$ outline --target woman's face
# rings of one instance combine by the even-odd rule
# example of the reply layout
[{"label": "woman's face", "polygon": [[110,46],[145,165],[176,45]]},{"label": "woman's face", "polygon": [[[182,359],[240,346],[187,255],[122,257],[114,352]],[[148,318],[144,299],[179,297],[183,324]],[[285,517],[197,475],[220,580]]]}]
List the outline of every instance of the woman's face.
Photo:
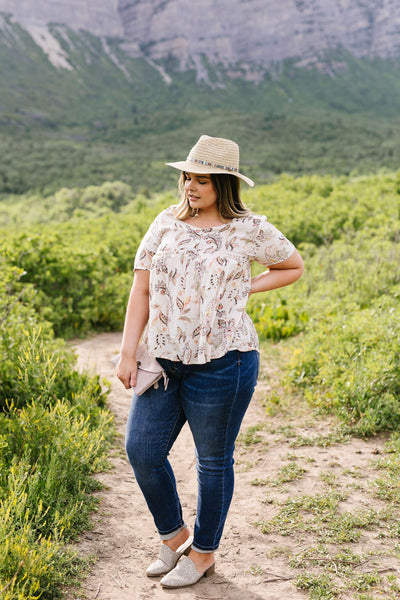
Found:
[{"label": "woman's face", "polygon": [[217,194],[209,174],[197,174],[186,172],[184,173],[185,181],[184,185],[187,199],[191,208],[206,211],[211,208],[216,208],[217,204]]}]

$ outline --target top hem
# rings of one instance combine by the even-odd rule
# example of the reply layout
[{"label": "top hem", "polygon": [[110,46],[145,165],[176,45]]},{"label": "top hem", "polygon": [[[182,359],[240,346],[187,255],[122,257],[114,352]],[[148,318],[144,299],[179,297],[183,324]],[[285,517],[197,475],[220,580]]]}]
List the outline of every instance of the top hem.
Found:
[{"label": "top hem", "polygon": [[220,353],[213,354],[208,358],[206,357],[202,360],[197,359],[193,361],[187,361],[183,360],[176,355],[172,357],[168,352],[168,355],[162,355],[156,352],[149,351],[150,356],[151,356],[157,360],[160,359],[164,359],[169,360],[173,362],[179,362],[186,365],[195,365],[206,364],[212,361],[223,357],[229,352],[236,350],[240,352],[246,352],[255,351],[259,352],[259,345],[253,346],[246,345],[248,346],[234,347],[230,347],[224,350]]}]

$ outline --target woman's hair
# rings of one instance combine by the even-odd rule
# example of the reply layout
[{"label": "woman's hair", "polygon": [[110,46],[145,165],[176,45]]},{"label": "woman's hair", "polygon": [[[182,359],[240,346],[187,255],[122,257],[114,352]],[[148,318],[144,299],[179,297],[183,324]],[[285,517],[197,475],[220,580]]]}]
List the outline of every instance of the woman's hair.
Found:
[{"label": "woman's hair", "polygon": [[[240,197],[240,179],[236,176],[225,174],[210,174],[211,181],[217,194],[217,205],[220,216],[224,219],[230,219],[247,215],[250,211],[244,206]],[[182,171],[179,181],[179,190],[181,198],[180,202],[175,208],[175,217],[181,220],[185,220],[188,216],[193,216],[193,211],[189,204],[185,191],[185,184],[186,174]]]}]

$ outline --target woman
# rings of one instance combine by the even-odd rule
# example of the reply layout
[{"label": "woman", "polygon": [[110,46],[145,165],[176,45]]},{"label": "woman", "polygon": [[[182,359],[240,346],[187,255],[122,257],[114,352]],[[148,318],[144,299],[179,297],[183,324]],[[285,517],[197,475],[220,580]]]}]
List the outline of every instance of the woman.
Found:
[{"label": "woman", "polygon": [[[234,443],[257,381],[259,362],[257,334],[245,308],[249,294],[275,289],[293,283],[303,272],[302,258],[292,244],[263,216],[255,215],[246,209],[240,200],[239,185],[241,179],[253,187],[254,182],[239,172],[239,147],[231,140],[201,136],[185,161],[166,164],[181,171],[181,202],[163,211],[152,224],[139,247],[135,261],[135,275],[126,314],[118,376],[126,388],[135,387],[137,372],[135,353],[143,333],[149,354],[157,359],[169,377],[168,387],[151,388],[140,397],[134,394],[127,427],[126,450],[136,478],[152,514],[162,542],[159,557],[147,570],[147,576],[164,575],[160,584],[168,589],[187,586],[214,572],[214,553],[219,544],[233,492],[233,459]],[[167,456],[182,427],[187,420],[195,442],[199,492],[193,539],[184,521],[173,472]],[[252,278],[250,269],[254,260],[268,267],[264,273]]]}]

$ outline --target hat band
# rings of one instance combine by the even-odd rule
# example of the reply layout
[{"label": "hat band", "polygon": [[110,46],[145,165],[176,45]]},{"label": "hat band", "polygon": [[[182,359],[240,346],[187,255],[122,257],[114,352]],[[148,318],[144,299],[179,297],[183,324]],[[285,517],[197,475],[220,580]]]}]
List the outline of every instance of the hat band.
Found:
[{"label": "hat band", "polygon": [[238,173],[239,169],[238,168],[221,165],[214,163],[209,162],[193,158],[187,158],[188,161],[208,166],[215,167],[213,168],[218,168],[232,172]]}]

